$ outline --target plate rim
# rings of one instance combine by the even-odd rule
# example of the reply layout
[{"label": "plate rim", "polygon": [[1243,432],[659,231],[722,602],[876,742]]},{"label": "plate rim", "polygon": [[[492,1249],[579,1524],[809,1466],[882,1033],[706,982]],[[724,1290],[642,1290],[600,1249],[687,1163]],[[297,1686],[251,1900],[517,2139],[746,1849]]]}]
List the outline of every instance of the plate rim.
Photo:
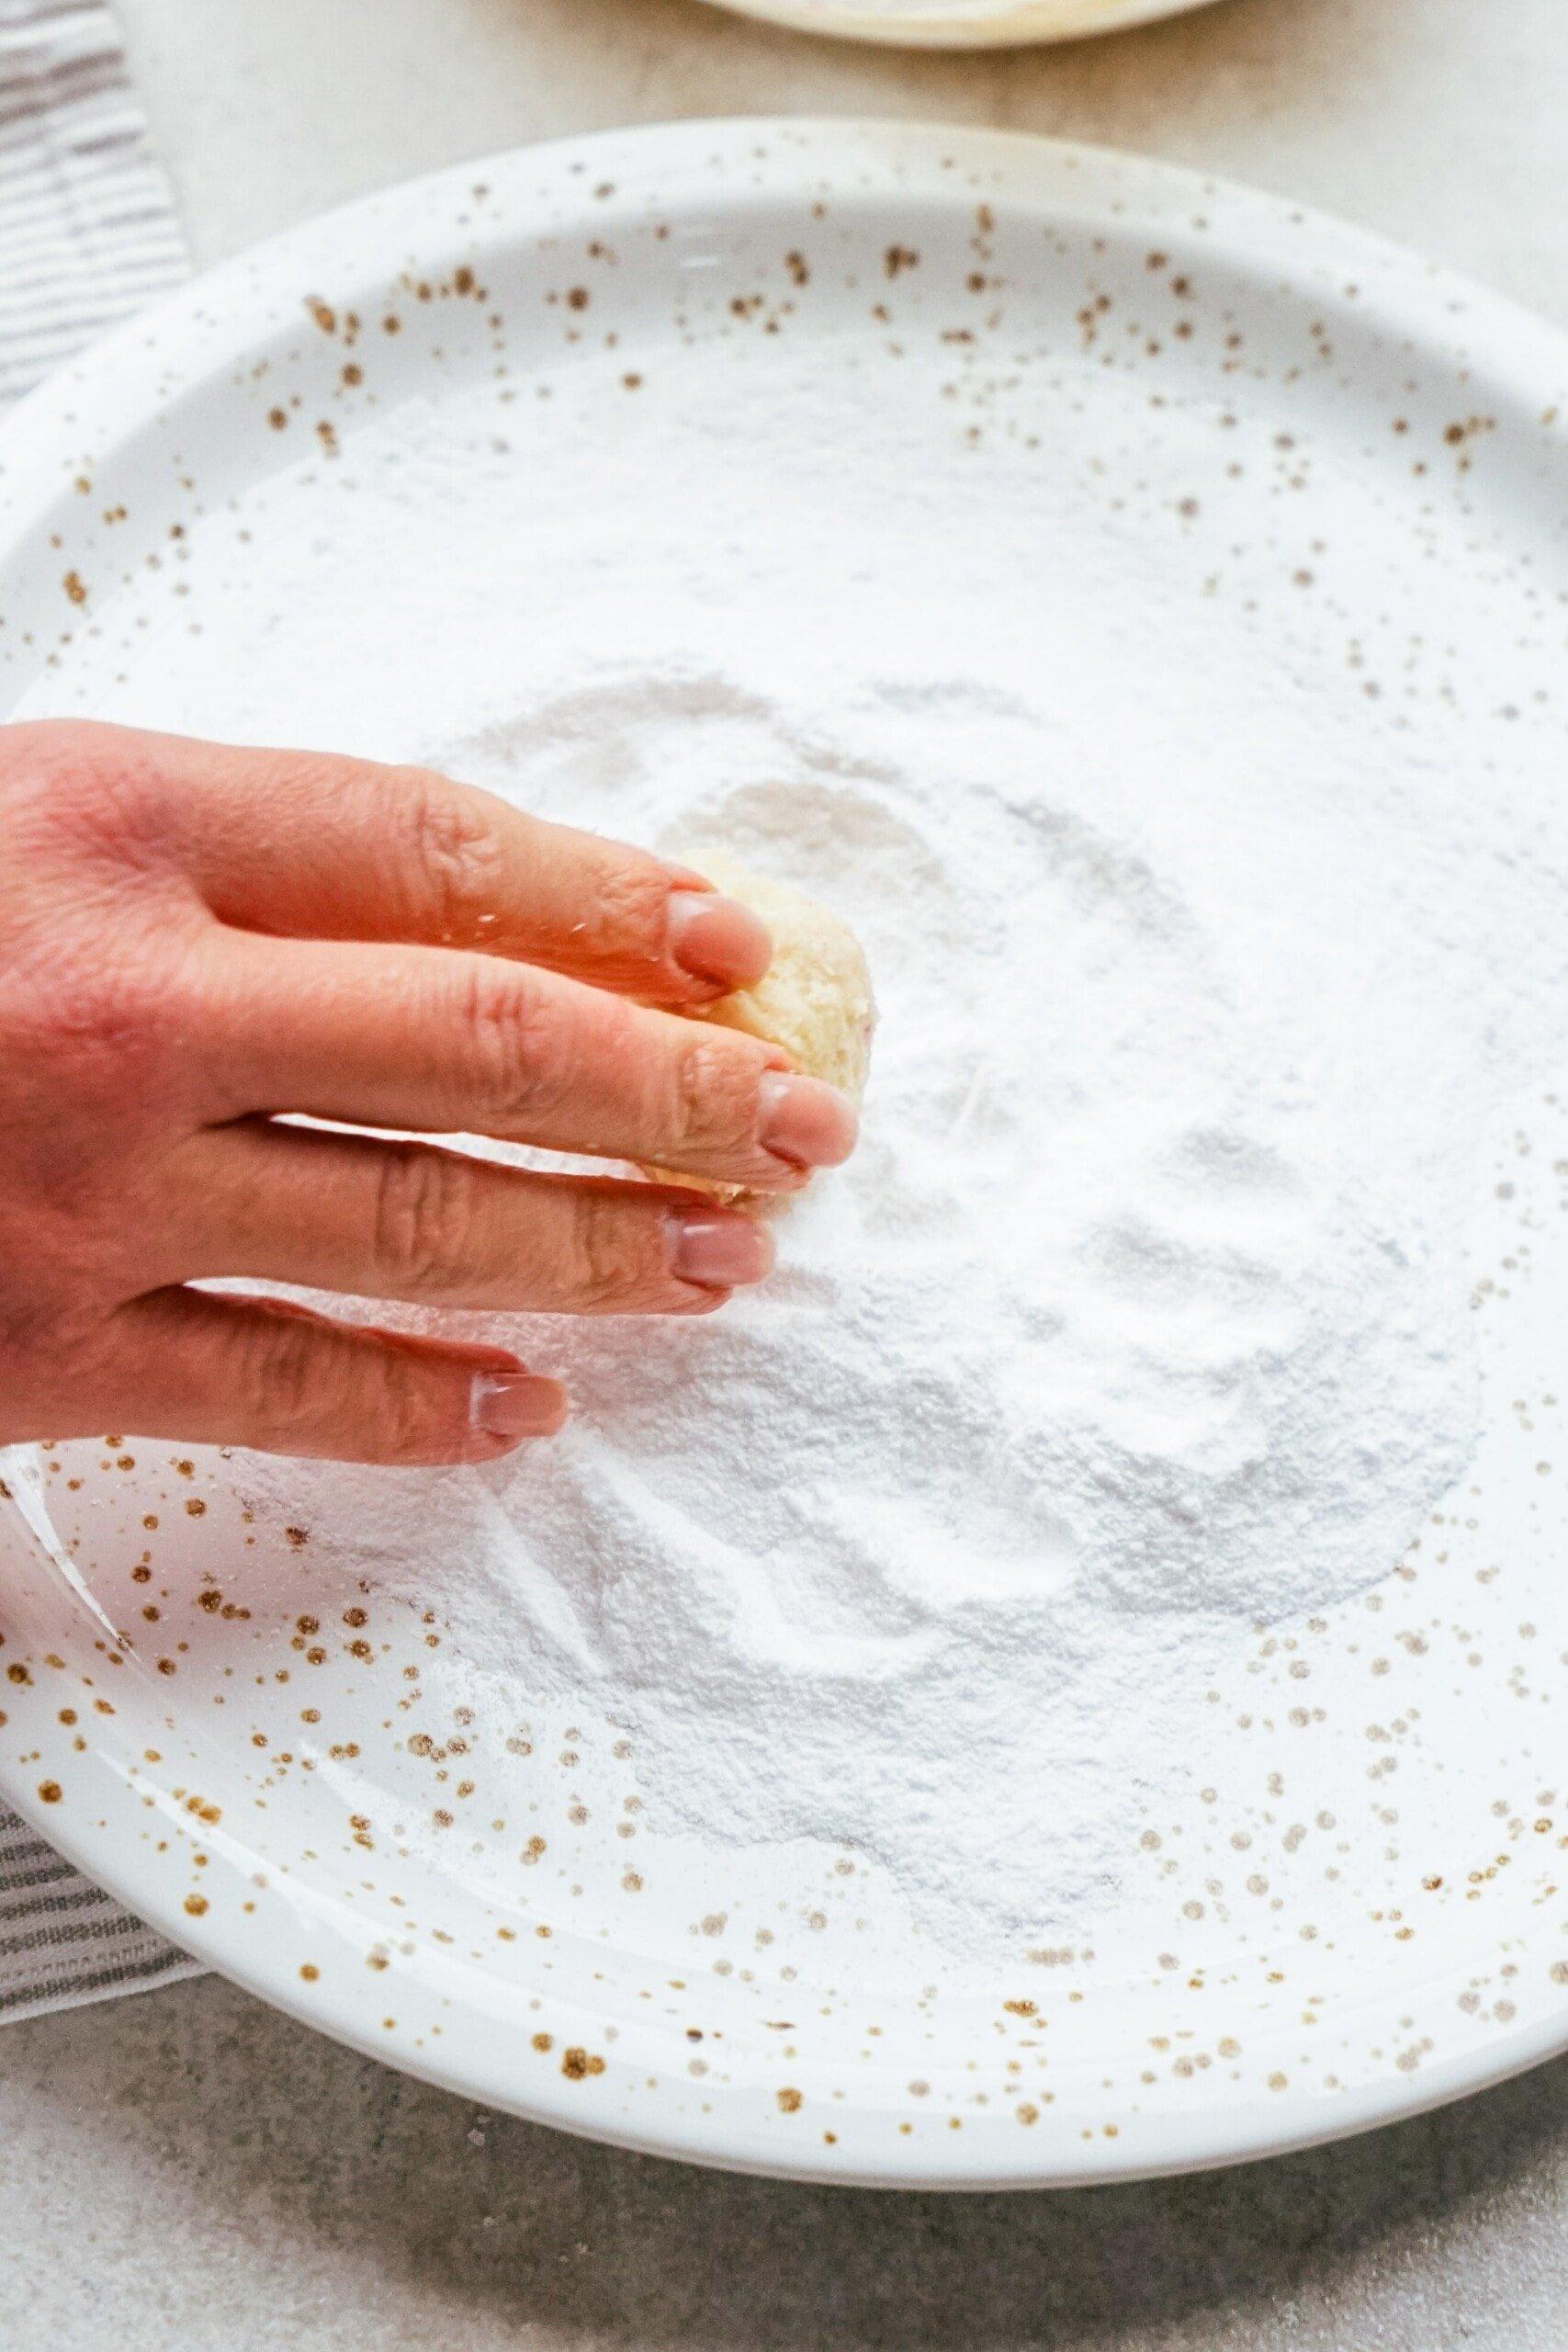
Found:
[{"label": "plate rim", "polygon": [[[682,2112],[647,2132],[581,2112],[565,2098],[502,2093],[475,2069],[376,2041],[362,2000],[342,1999],[318,1986],[310,1996],[245,1959],[263,1939],[225,1937],[220,1928],[176,1920],[173,1905],[147,1905],[101,1874],[89,1840],[77,1837],[71,1817],[58,1819],[32,1792],[6,1786],[0,1770],[0,1798],[62,1856],[130,1906],[170,1942],[268,2006],[371,2059],[476,2104],[625,2151],[755,2177],[837,2188],[976,2194],[1103,2187],[1183,2177],[1299,2154],[1409,2121],[1502,2084],[1568,2053],[1568,2014],[1500,2035],[1479,2064],[1472,2054],[1440,2062],[1422,2075],[1387,2079],[1374,2091],[1314,2102],[1321,2120],[1247,2134],[1205,2130],[1193,2116],[1159,2123],[1153,2135],[1174,2143],[1150,2161],[1117,2156],[1104,2142],[1091,2143],[1075,2162],[1025,2165],[929,2164],[892,2147],[889,2160],[870,2167],[813,2150],[811,2161],[793,2157],[755,2128],[716,2143]],[[303,1900],[334,1933],[355,1928],[354,1956],[358,1959],[367,1939],[358,1921],[329,1919],[327,1899],[294,1889],[289,1899],[297,1909]],[[208,1876],[215,1884],[239,1866],[215,1851]],[[1226,2123],[1266,2111],[1256,2102],[1225,2117]]]},{"label": "plate rim", "polygon": [[[1047,47],[1135,30],[1213,4],[1213,0],[1099,0],[1100,18],[1052,28],[1044,21],[1050,0],[1008,0],[1007,17],[976,17],[971,24],[959,17],[891,20],[886,28],[858,17],[851,0],[817,13],[809,0],[706,0],[706,5],[760,22],[811,36],[875,46],[959,52],[1001,48]],[[1078,0],[1078,5],[1093,5],[1093,0]]]},{"label": "plate rim", "polygon": [[[1122,225],[1145,209],[1168,231],[1199,209],[1224,213],[1213,250],[1273,259],[1291,284],[1353,264],[1394,324],[1444,345],[1474,339],[1476,368],[1544,414],[1568,391],[1568,334],[1509,299],[1333,215],[1179,164],[1028,133],[831,117],[721,117],[572,135],[458,163],[371,193],[284,230],[196,277],[109,334],[27,397],[0,428],[0,560],[55,503],[70,465],[66,432],[143,425],[152,353],[164,379],[188,365],[199,381],[232,356],[222,334],[243,337],[261,295],[286,275],[291,292],[310,279],[333,291],[331,270],[385,247],[389,231],[431,226],[446,238],[477,178],[504,187],[513,206],[501,234],[517,238],[540,194],[526,175],[555,177],[565,192],[586,158],[635,176],[656,167],[673,199],[711,165],[716,150],[749,159],[759,140],[821,171],[872,168],[892,192],[898,163],[924,174],[918,193],[969,205],[975,182],[941,160],[988,173],[1005,196],[1100,211],[1109,187],[1117,189]],[[874,2166],[817,2144],[797,2151],[728,2115],[708,2132],[682,2110],[644,2132],[592,2112],[579,2092],[481,2082],[465,2064],[377,2042],[366,1999],[327,1984],[306,1988],[256,1962],[265,1941],[216,1907],[198,1922],[177,1912],[170,1883],[99,1854],[71,1815],[57,1815],[0,1761],[0,1796],[51,1844],[183,1950],[302,2023],[436,2086],[611,2145],[765,2177],[845,2186],[938,2189],[1044,2188],[1159,2177],[1281,2155],[1410,2119],[1568,2052],[1568,2007],[1410,2076],[1391,2071],[1367,2089],[1292,2105],[1279,2118],[1251,2105],[1224,2111],[1217,2133],[1189,2115],[1151,2122],[1145,2137],[1165,2144],[1152,2159],[1096,2143],[1064,2160],[996,2164],[976,2132],[973,2160],[931,2162],[919,2141],[895,2142]],[[737,186],[712,191],[716,209],[734,210],[752,191]],[[321,1926],[346,1939],[352,1923],[329,1919],[326,1898],[311,1897]],[[363,1922],[352,1921],[355,1949],[367,1942]],[[239,1867],[214,1852],[213,1873]]]}]

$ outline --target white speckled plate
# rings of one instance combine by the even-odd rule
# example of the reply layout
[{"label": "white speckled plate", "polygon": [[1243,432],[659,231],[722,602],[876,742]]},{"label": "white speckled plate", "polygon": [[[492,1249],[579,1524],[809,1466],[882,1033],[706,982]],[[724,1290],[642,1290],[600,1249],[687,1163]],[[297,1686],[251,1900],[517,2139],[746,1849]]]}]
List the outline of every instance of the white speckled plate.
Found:
[{"label": "white speckled plate", "polygon": [[[308,1526],[258,1498],[243,1463],[112,1439],[8,1457],[0,1526],[0,1792],[139,1912],[234,1978],[330,2033],[491,2104],[642,2147],[791,2176],[950,2186],[1089,2180],[1216,2163],[1358,2130],[1479,2086],[1568,2046],[1568,1761],[1553,1706],[1568,1645],[1562,1492],[1568,1109],[1549,1095],[1489,1139],[1473,1276],[1488,1415],[1474,1461],[1393,1577],[1318,1618],[1236,1633],[1226,1666],[1195,1701],[1182,1803],[1160,1826],[1131,1823],[1100,1933],[963,1969],[908,1933],[841,1851],[701,1853],[637,1814],[635,1760],[612,1726],[557,1702],[475,1710],[453,1673],[434,1557],[427,1610],[381,1593],[317,1481]],[[884,127],[751,123],[635,132],[529,152],[392,191],[243,257],[107,344],[33,401],[0,445],[0,700],[135,668],[136,636],[118,616],[168,589],[167,627],[188,626],[178,560],[233,498],[314,447],[321,464],[403,397],[609,372],[629,386],[682,333],[705,353],[716,401],[732,356],[771,330],[874,371],[916,338],[952,353],[956,431],[1029,424],[1049,464],[1054,418],[1106,385],[1262,454],[1215,526],[1123,445],[1106,480],[1122,534],[1255,531],[1256,581],[1313,532],[1315,501],[1353,490],[1410,560],[1430,640],[1468,649],[1483,728],[1537,724],[1562,665],[1568,349],[1502,303],[1340,227],[1165,167],[1014,138]],[[1292,621],[1303,673],[1380,630],[1388,574],[1338,571],[1332,632]]]}]

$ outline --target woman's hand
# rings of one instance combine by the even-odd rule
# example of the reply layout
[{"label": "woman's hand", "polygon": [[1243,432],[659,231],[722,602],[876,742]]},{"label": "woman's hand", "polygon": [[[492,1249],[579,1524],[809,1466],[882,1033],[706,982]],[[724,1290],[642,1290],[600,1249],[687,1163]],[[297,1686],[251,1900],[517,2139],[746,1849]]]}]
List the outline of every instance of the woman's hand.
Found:
[{"label": "woman's hand", "polygon": [[475,1133],[781,1190],[852,1148],[855,1114],[842,1099],[745,1034],[678,1017],[765,969],[770,942],[753,917],[688,873],[636,850],[539,821],[434,774],[62,722],[0,728],[0,1442],[117,1431],[389,1463],[485,1462],[563,1420],[564,1392],[498,1350],[340,1324],[293,1306],[187,1288],[203,1278],[245,1277],[449,1307],[589,1313],[705,1313],[769,1270],[767,1231],[750,1218],[671,1187],[517,1172],[429,1147],[277,1124],[287,1112],[372,1127]]}]

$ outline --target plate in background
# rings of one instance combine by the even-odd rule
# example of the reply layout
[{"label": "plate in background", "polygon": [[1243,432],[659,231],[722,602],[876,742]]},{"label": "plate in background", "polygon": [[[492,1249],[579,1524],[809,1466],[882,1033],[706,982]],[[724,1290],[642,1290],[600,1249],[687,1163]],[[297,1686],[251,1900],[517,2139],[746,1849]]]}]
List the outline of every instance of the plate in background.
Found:
[{"label": "plate in background", "polygon": [[[1218,1788],[1194,1787],[1183,1856],[1149,1882],[1165,1932],[951,1972],[939,1953],[795,1897],[795,1859],[769,1851],[704,1861],[639,1828],[636,1872],[611,1830],[636,1780],[615,1730],[558,1704],[479,1720],[446,1688],[436,1560],[428,1612],[387,1600],[319,1507],[307,1526],[258,1498],[242,1460],[119,1442],[10,1454],[0,1521],[0,1794],[142,1916],[234,1979],[338,2038],[482,2101],[637,2147],[795,2177],[951,2187],[1081,2181],[1223,2163],[1360,2129],[1477,2086],[1568,2046],[1568,1804],[1551,1707],[1568,1638],[1562,1509],[1536,1458],[1568,1454],[1552,1403],[1526,1435],[1505,1415],[1483,1434],[1485,1506],[1449,1512],[1430,1562],[1317,1619],[1237,1637]],[[1002,135],[836,124],[698,124],[566,142],[441,175],[357,205],[242,257],[100,346],[25,407],[0,446],[0,702],[8,709],[42,676],[81,682],[123,660],[116,616],[169,580],[171,531],[197,541],[231,498],[297,462],[302,432],[336,450],[404,398],[454,399],[496,368],[561,391],[667,352],[676,314],[717,388],[764,326],[874,371],[894,342],[939,341],[987,419],[1023,385],[1031,427],[1048,447],[1053,404],[1108,382],[1346,468],[1417,538],[1437,516],[1487,549],[1495,577],[1562,591],[1568,362],[1562,339],[1494,300],[1348,229],[1165,166]],[[1553,1232],[1565,1114],[1536,1103],[1529,1160],[1501,1136],[1510,1188],[1476,1233],[1483,1266],[1507,1259],[1523,1216],[1540,1227],[1536,1258],[1484,1327],[1496,1394],[1556,1396],[1568,1261]],[[1427,563],[1420,594],[1456,640],[1483,616]],[[593,282],[593,336],[558,294],[579,274]]]},{"label": "plate in background", "polygon": [[1208,0],[888,0],[883,6],[859,7],[832,0],[709,0],[713,4],[805,32],[902,46],[964,49],[1043,44],[1125,29],[1206,4]]}]

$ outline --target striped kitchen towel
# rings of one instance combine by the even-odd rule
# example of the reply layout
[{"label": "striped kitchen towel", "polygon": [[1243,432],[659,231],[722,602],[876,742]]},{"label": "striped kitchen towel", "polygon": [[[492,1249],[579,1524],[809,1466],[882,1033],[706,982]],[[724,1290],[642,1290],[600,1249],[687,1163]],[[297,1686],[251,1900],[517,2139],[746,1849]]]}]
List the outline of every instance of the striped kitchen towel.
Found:
[{"label": "striped kitchen towel", "polygon": [[[0,0],[0,402],[18,397],[96,335],[179,281],[188,262],[166,182],[149,152],[145,123],[130,85],[118,28],[104,0]],[[0,2020],[131,1991],[194,1972],[197,1963],[159,1938],[71,1867],[17,1818],[0,1807]]]}]

